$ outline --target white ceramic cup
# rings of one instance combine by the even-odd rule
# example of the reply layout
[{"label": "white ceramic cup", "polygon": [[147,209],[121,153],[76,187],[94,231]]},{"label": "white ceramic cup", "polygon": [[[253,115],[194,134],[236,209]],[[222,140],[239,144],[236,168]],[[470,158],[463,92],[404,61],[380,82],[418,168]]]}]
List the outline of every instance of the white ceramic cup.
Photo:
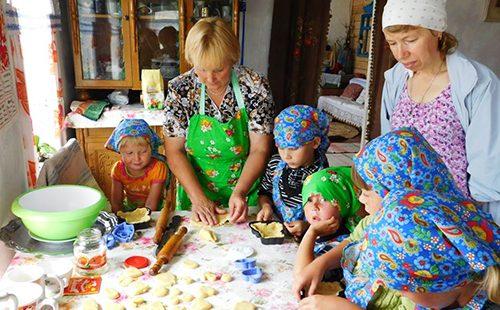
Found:
[{"label": "white ceramic cup", "polygon": [[26,282],[28,283],[15,283],[4,289],[0,294],[0,309],[36,310],[40,309],[49,310],[57,310],[59,309],[57,301],[54,299],[43,299],[44,292],[43,289],[39,284]]},{"label": "white ceramic cup", "polygon": [[62,281],[63,287],[67,287],[69,283],[69,280],[72,274],[73,270],[73,261],[70,259],[55,259],[50,261],[46,260],[40,263],[40,267],[42,267],[47,277],[54,276],[58,277]]},{"label": "white ceramic cup", "polygon": [[57,285],[57,291],[51,297],[56,299],[61,297],[63,293],[64,288],[64,284],[58,276],[50,274],[46,276],[45,271],[42,267],[35,265],[23,265],[21,266],[16,266],[11,269],[7,272],[5,276],[8,281],[15,284],[28,283],[34,283],[39,285],[42,289],[42,295],[45,299],[46,295],[46,291],[45,282],[48,280]]}]

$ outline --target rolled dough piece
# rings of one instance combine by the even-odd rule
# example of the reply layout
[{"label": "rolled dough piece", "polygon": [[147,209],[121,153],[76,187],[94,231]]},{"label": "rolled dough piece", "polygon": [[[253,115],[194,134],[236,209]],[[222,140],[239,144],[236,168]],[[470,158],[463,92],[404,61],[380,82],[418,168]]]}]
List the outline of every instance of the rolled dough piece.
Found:
[{"label": "rolled dough piece", "polygon": [[229,274],[222,274],[221,279],[224,282],[231,282],[232,280],[232,276]]},{"label": "rolled dough piece", "polygon": [[234,310],[255,310],[256,308],[257,307],[253,304],[249,302],[245,301],[240,301],[235,305]]},{"label": "rolled dough piece", "polygon": [[199,232],[199,236],[202,240],[215,243],[218,241],[218,238],[216,234],[211,230],[205,229],[201,229]]},{"label": "rolled dough piece", "polygon": [[190,309],[197,310],[208,310],[212,309],[212,305],[205,300],[203,299],[197,298],[199,299],[195,299],[191,304],[191,305]]},{"label": "rolled dough piece", "polygon": [[116,299],[120,297],[120,293],[116,290],[112,288],[106,288],[105,290],[106,296],[110,299]]},{"label": "rolled dough piece", "polygon": [[157,297],[163,297],[167,295],[169,291],[167,287],[163,286],[157,286],[153,291],[153,295]]},{"label": "rolled dough piece", "polygon": [[195,269],[199,267],[199,264],[196,262],[192,260],[186,259],[183,262],[183,266],[189,269]]}]

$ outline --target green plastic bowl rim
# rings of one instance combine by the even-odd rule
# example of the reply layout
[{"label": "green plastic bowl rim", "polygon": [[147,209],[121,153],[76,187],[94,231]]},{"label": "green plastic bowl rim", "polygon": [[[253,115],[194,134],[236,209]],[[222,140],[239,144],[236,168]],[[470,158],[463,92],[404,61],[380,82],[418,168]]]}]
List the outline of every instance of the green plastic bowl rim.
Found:
[{"label": "green plastic bowl rim", "polygon": [[[13,213],[17,216],[31,221],[35,220],[49,222],[65,220],[65,221],[74,220],[86,217],[99,212],[104,208],[106,201],[102,192],[92,187],[81,185],[72,185],[68,184],[66,185],[55,185],[39,187],[28,191],[20,195],[13,201],[11,209]],[[19,200],[26,195],[34,191],[49,188],[58,187],[79,187],[92,190],[98,193],[100,198],[97,202],[85,208],[71,211],[60,211],[48,212],[36,211],[25,209],[19,204]]]}]

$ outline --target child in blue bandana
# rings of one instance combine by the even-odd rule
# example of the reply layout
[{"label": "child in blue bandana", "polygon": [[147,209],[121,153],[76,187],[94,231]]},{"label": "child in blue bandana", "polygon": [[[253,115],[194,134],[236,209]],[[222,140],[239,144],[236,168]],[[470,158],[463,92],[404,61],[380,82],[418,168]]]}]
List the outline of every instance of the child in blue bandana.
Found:
[{"label": "child in blue bandana", "polygon": [[164,157],[158,153],[158,148],[162,143],[159,137],[149,126],[146,121],[139,119],[123,119],[115,129],[106,143],[105,147],[120,154],[122,158],[112,167],[111,174],[112,183],[111,198],[111,203],[113,212],[122,211],[131,211],[139,207],[146,207],[153,211],[159,210],[163,202],[163,195],[167,174],[167,169],[164,161]]},{"label": "child in blue bandana", "polygon": [[284,109],[275,119],[274,137],[279,154],[272,157],[267,166],[259,192],[259,205],[261,209],[257,216],[257,220],[270,220],[273,216],[273,211],[295,237],[300,237],[308,226],[304,219],[304,214],[301,195],[302,185],[306,177],[315,172],[328,167],[328,163],[325,155],[329,145],[328,134],[329,122],[327,116],[322,112],[314,108],[304,105],[296,105]]},{"label": "child in blue bandana", "polygon": [[[360,284],[366,284],[367,280],[364,267],[360,267],[359,254],[367,248],[355,245],[362,244],[367,232],[387,205],[388,198],[402,191],[424,191],[433,197],[445,196],[456,201],[462,201],[466,199],[456,185],[444,162],[418,131],[412,128],[401,128],[371,141],[354,157],[353,182],[362,189],[360,199],[369,215],[361,220],[349,237],[329,252],[316,259],[304,269],[301,275],[297,275],[294,284],[294,291],[298,299],[302,290],[308,297],[300,301],[302,306],[313,305],[319,303],[336,303],[338,308],[353,307],[352,301],[359,306],[377,309],[410,309],[413,304],[408,298],[402,297],[399,292],[382,287],[378,288],[377,283],[370,283],[370,295],[364,293],[360,289],[362,301],[357,301],[354,297]],[[336,297],[326,296],[312,296],[325,271],[340,267],[341,259],[346,283],[346,296],[350,301]],[[415,219],[404,216],[397,216],[391,215],[395,227],[399,220],[410,221]],[[413,207],[421,200],[408,197],[407,209]],[[415,243],[402,240],[401,247],[405,247],[412,251]],[[423,238],[427,238],[427,232],[412,234],[417,241]],[[372,242],[377,243],[380,236],[372,232]],[[401,263],[401,256],[397,256],[394,260],[393,267]],[[375,273],[378,265],[372,262],[372,267]],[[353,248],[359,252],[346,251]]]}]

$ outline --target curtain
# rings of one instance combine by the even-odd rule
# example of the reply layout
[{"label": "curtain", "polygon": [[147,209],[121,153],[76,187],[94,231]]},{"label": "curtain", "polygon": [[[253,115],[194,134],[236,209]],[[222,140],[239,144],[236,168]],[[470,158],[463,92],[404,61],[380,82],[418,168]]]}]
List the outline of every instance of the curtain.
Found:
[{"label": "curtain", "polygon": [[[16,72],[16,83],[18,87],[18,94],[22,107],[23,138],[27,157],[34,153],[33,138],[33,133],[38,136],[41,142],[48,144],[56,149],[60,148],[66,138],[63,133],[64,113],[64,102],[62,82],[59,62],[58,49],[61,39],[61,18],[58,1],[48,0],[27,1],[23,0],[7,0],[8,8],[7,13],[8,29],[11,33],[13,61]],[[35,170],[33,155],[29,161],[31,173]]]},{"label": "curtain", "polygon": [[296,104],[304,104],[316,106],[317,102],[319,82],[324,51],[326,46],[328,29],[330,17],[330,0],[317,0],[313,1],[303,0],[275,0],[274,5],[269,58],[269,70],[268,75],[276,106],[276,113],[288,106]]}]

